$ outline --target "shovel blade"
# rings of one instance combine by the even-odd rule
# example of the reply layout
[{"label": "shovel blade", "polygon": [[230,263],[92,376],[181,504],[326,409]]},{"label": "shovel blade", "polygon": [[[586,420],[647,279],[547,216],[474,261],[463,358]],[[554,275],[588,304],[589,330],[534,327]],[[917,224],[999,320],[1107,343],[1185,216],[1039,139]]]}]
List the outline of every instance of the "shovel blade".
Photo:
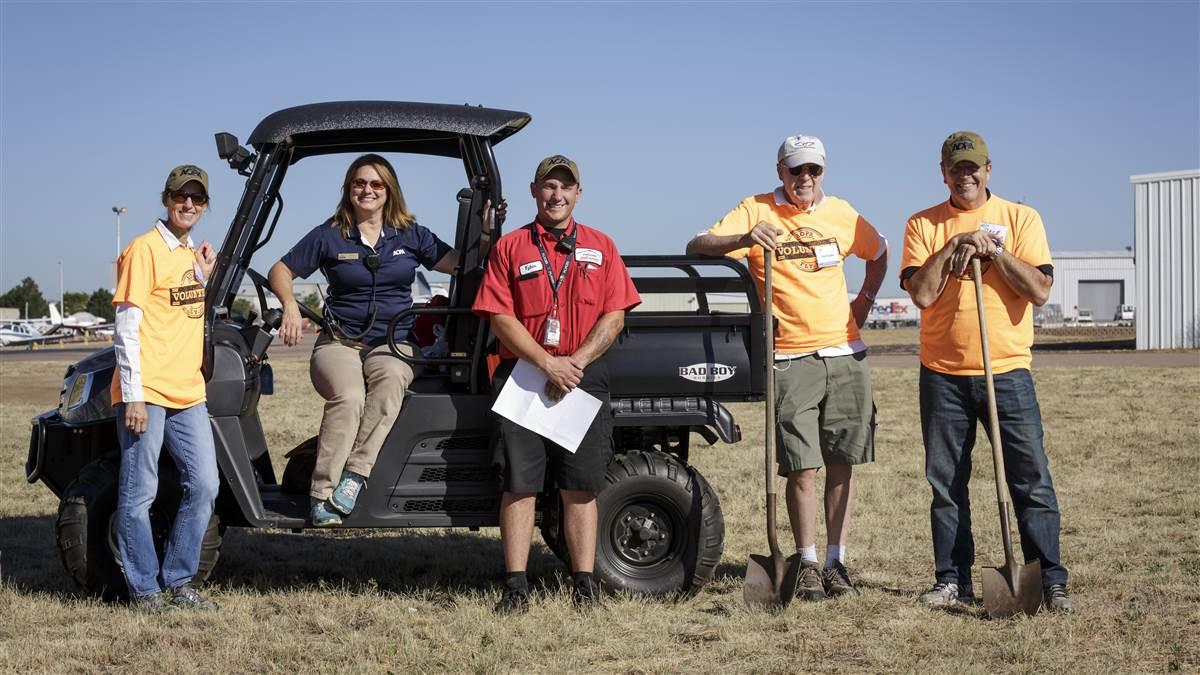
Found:
[{"label": "shovel blade", "polygon": [[767,556],[752,554],[748,562],[743,591],[744,602],[752,608],[775,609],[781,608],[789,604],[793,596],[798,570],[797,564],[780,556]]},{"label": "shovel blade", "polygon": [[1040,560],[1023,566],[1013,561],[1004,566],[983,568],[982,575],[985,608],[990,618],[1007,618],[1022,613],[1032,616],[1038,612],[1042,603],[1042,592]]}]

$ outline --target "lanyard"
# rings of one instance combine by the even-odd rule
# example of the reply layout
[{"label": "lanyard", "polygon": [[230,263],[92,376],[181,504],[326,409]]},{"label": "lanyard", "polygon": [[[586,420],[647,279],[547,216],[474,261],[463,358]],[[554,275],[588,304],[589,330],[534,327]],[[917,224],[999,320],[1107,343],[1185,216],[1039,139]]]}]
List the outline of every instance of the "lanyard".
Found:
[{"label": "lanyard", "polygon": [[538,228],[537,224],[534,225],[535,242],[540,254],[541,260],[552,290],[554,307],[556,310],[558,305],[558,295],[559,289],[564,281],[570,266],[573,252],[568,252],[565,259],[561,270],[556,281],[551,270],[551,264],[546,250],[542,242],[540,234],[537,232]]}]

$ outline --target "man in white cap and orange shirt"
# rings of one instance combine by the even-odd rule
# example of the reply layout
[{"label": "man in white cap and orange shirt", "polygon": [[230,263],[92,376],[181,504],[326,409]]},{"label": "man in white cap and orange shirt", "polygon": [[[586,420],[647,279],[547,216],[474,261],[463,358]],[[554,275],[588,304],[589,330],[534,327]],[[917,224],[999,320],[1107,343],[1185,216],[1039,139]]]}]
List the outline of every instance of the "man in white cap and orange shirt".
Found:
[{"label": "man in white cap and orange shirt", "polygon": [[[874,407],[865,346],[859,334],[887,271],[887,240],[846,201],[823,193],[826,152],[819,138],[801,135],[786,138],[778,150],[776,172],[783,185],[770,192],[748,197],[706,232],[695,237],[687,246],[687,253],[749,259],[749,268],[762,290],[765,252],[773,254],[773,311],[777,323],[775,347],[777,426],[779,474],[787,477],[786,499],[795,545],[802,562],[795,595],[808,601],[857,592],[846,568],[846,545],[852,493],[852,466],[874,461]],[[816,556],[816,473],[822,465],[827,468],[824,496],[827,548],[823,570]],[[865,280],[855,300],[849,301],[843,259],[852,254],[866,261]]]}]

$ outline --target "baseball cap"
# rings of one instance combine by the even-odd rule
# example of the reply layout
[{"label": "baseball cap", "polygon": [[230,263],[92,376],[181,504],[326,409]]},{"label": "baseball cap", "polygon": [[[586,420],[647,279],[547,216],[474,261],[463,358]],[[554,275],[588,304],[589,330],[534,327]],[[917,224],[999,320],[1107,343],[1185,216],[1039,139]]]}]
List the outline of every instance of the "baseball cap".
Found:
[{"label": "baseball cap", "polygon": [[208,178],[206,172],[202,169],[194,165],[186,164],[175,167],[168,175],[165,186],[165,190],[169,192],[177,191],[187,183],[193,181],[198,181],[203,187],[206,195],[208,192]]},{"label": "baseball cap", "polygon": [[825,150],[821,141],[816,136],[794,135],[785,139],[778,150],[777,157],[779,162],[788,168],[794,168],[806,163],[824,166],[825,162]]},{"label": "baseball cap", "polygon": [[569,171],[577,184],[581,183],[579,170],[575,162],[562,155],[552,155],[542,160],[539,164],[535,172],[534,182],[542,180],[549,172],[556,168],[562,167]]},{"label": "baseball cap", "polygon": [[986,166],[989,160],[987,144],[979,134],[969,131],[958,131],[953,133],[944,141],[941,151],[941,160],[943,165],[949,169],[961,161],[969,161],[981,167]]}]

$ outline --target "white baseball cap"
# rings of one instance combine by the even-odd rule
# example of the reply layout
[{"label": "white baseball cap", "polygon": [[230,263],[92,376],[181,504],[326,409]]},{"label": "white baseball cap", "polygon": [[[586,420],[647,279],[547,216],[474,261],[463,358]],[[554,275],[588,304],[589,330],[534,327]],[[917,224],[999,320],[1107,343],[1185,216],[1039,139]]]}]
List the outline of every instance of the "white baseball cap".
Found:
[{"label": "white baseball cap", "polygon": [[825,149],[820,139],[814,136],[794,135],[785,139],[778,150],[778,161],[787,168],[794,168],[803,164],[815,164],[823,167],[825,162]]}]

